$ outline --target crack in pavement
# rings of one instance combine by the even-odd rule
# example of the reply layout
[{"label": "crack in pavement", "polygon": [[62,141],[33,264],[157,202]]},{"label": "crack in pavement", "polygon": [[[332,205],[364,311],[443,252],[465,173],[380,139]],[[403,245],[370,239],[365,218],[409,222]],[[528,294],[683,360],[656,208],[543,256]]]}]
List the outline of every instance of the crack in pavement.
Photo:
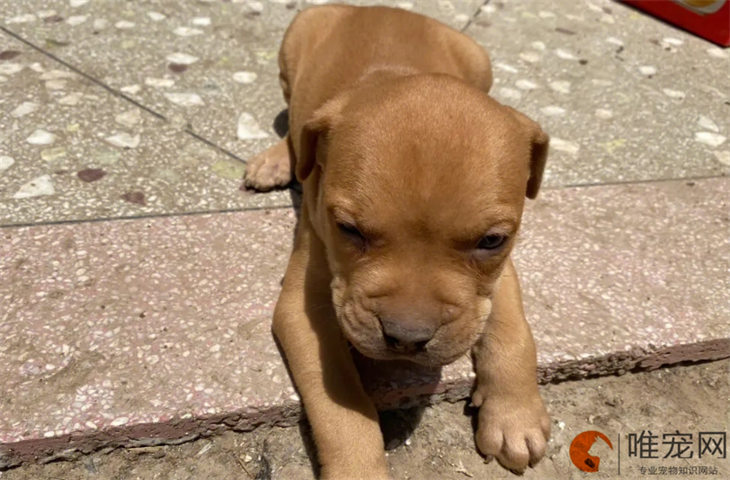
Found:
[{"label": "crack in pavement", "polygon": [[485,7],[492,0],[485,0],[483,4],[479,6],[476,10],[470,17],[466,23],[459,31],[462,33],[464,33],[478,16],[481,12],[483,7]]},{"label": "crack in pavement", "polygon": [[[28,40],[4,26],[0,24],[0,31],[1,31],[67,68],[105,90],[111,94],[120,98],[132,104],[157,118],[159,120],[171,123],[166,116],[150,108],[119,91],[111,87],[103,82],[63,59]],[[190,126],[186,126],[182,131],[199,141],[240,162],[246,165],[247,161],[243,159],[234,153],[197,133],[193,131]]]},{"label": "crack in pavement", "polygon": [[279,205],[255,207],[248,207],[213,210],[206,210],[187,212],[159,213],[111,217],[57,220],[53,220],[27,223],[7,224],[0,225],[0,230],[5,229],[44,226],[90,223],[136,220],[205,215],[223,214],[253,211],[290,209],[295,205],[287,204],[285,205]]}]

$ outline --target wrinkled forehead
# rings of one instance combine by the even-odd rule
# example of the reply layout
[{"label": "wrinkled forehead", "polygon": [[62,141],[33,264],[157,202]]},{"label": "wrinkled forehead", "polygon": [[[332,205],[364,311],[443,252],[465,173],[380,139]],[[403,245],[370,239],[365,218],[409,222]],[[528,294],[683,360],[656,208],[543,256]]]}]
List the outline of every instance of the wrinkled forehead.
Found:
[{"label": "wrinkled forehead", "polygon": [[516,141],[514,133],[499,125],[468,126],[431,122],[426,124],[414,121],[409,124],[401,123],[388,128],[368,122],[335,132],[330,141],[325,178],[325,200],[328,205],[345,206],[353,215],[368,216],[376,215],[397,222],[417,221],[439,228],[454,223],[468,223],[469,218],[504,217],[518,220],[522,209],[527,177],[526,159],[528,155],[526,142]]}]

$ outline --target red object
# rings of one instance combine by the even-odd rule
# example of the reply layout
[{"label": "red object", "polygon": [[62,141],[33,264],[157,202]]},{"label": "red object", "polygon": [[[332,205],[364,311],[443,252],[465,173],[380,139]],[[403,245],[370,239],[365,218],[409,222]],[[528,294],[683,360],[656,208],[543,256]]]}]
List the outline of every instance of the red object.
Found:
[{"label": "red object", "polygon": [[730,46],[730,0],[622,0],[626,3],[685,29],[708,40],[723,46]]}]

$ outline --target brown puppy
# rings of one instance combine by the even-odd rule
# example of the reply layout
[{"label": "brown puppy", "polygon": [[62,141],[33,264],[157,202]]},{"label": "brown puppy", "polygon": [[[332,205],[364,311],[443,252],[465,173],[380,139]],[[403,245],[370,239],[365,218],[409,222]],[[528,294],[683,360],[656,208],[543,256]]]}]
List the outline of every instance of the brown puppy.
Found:
[{"label": "brown puppy", "polygon": [[350,354],[348,342],[363,354],[378,359],[406,359],[428,365],[447,364],[473,348],[477,381],[472,400],[480,409],[476,441],[479,449],[512,470],[522,470],[543,456],[549,434],[549,419],[537,389],[535,346],[523,313],[518,281],[509,255],[520,225],[525,196],[537,196],[547,152],[548,138],[532,120],[486,96],[492,80],[488,55],[471,39],[429,18],[397,9],[374,7],[325,6],[308,9],[297,16],[286,33],[280,53],[281,84],[289,107],[290,135],[251,161],[246,182],[261,191],[290,182],[292,171],[303,185],[303,203],[294,247],[274,316],[273,330],[284,351],[311,424],[324,478],[389,478],[375,407],[364,391]]}]

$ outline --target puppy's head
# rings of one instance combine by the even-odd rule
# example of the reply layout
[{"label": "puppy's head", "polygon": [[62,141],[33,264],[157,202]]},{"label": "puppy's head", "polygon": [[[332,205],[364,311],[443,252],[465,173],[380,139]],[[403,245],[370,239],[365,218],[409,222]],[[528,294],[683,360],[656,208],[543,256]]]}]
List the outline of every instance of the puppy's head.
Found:
[{"label": "puppy's head", "polygon": [[340,96],[321,108],[303,130],[296,175],[304,183],[305,199],[314,229],[326,246],[332,281],[333,303],[344,335],[364,355],[379,359],[406,359],[429,365],[449,363],[467,351],[480,336],[491,309],[491,295],[518,233],[525,197],[534,198],[538,192],[547,153],[548,138],[536,123],[512,109],[501,105],[480,91],[446,75],[411,76],[382,84],[374,84]]}]

